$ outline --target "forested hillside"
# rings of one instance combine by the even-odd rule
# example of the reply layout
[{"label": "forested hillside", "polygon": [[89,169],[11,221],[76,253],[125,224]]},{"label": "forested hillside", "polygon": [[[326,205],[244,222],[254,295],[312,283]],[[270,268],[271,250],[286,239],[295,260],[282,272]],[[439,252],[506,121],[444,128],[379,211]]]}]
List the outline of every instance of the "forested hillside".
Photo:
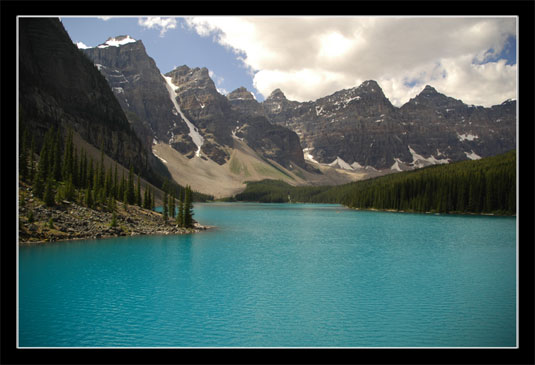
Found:
[{"label": "forested hillside", "polygon": [[334,187],[294,187],[279,181],[267,180],[260,182],[249,183],[245,191],[234,198],[239,201],[339,203],[352,208],[365,209],[378,209],[419,212],[460,213],[489,213],[511,215],[516,213],[516,150],[504,154],[473,161],[469,160],[447,165],[438,165],[407,172],[403,172]]}]

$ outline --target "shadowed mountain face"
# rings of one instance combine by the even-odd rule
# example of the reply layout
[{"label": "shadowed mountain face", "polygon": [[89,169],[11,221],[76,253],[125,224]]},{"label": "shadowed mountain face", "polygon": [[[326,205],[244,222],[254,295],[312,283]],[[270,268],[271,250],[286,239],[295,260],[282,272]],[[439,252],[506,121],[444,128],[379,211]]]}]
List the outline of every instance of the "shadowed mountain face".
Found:
[{"label": "shadowed mountain face", "polygon": [[107,155],[125,166],[133,165],[134,169],[153,182],[160,179],[161,174],[168,174],[164,166],[145,149],[134,131],[105,79],[89,59],[82,54],[72,42],[60,21],[54,18],[20,18],[19,23],[19,87],[20,125],[30,128],[36,137],[36,141],[41,141],[44,134],[52,126],[59,127],[63,132],[69,127],[94,146],[101,147]]},{"label": "shadowed mountain face", "polygon": [[400,170],[421,167],[428,165],[491,156],[516,148],[516,101],[508,101],[490,108],[469,106],[460,101],[439,93],[429,85],[418,95],[400,108],[394,107],[384,95],[379,85],[374,81],[366,81],[358,87],[340,91],[312,102],[301,103],[287,100],[283,93],[277,89],[262,103],[265,114],[271,122],[291,128],[300,136],[302,145],[314,160],[323,163],[332,163],[355,167],[370,166],[375,168]]}]

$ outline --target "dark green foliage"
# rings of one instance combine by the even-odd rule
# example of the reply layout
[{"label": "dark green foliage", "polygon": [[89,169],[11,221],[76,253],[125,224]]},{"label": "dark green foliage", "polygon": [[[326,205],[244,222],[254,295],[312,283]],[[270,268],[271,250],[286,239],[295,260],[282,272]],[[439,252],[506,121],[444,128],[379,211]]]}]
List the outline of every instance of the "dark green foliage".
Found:
[{"label": "dark green foliage", "polygon": [[142,202],[140,182],[140,177],[138,174],[137,181],[137,187],[135,196],[136,204],[140,207],[142,207]]},{"label": "dark green foliage", "polygon": [[73,182],[73,178],[71,174],[68,181],[64,183],[63,190],[62,199],[64,199],[69,201],[73,201],[75,196],[75,188]]},{"label": "dark green foliage", "polygon": [[165,223],[167,223],[168,217],[168,196],[167,191],[164,190],[163,206],[163,210],[162,215],[163,213],[163,219]]},{"label": "dark green foliage", "polygon": [[33,185],[33,193],[39,198],[43,198],[44,191],[45,187],[45,179],[46,181],[48,167],[47,162],[48,162],[47,155],[48,151],[46,142],[42,147],[37,168],[37,172],[34,174]]},{"label": "dark green foliage", "polygon": [[72,130],[69,131],[66,137],[63,160],[62,175],[64,180],[67,180],[69,176],[73,174],[73,137]]},{"label": "dark green foliage", "polygon": [[343,204],[353,208],[367,209],[371,208],[423,212],[458,213],[482,213],[515,214],[516,210],[516,150],[508,153],[475,161],[463,161],[447,165],[433,166],[412,171],[398,173],[339,186],[329,187],[294,187],[280,181],[268,180],[248,183],[245,191],[235,196],[236,200],[243,201],[278,202],[288,202],[288,194],[293,202],[336,203]]},{"label": "dark green foliage", "polygon": [[180,227],[184,227],[184,205],[182,200],[179,200],[178,205],[178,211],[176,220],[176,224]]},{"label": "dark green foliage", "polygon": [[81,188],[85,188],[87,185],[88,164],[87,158],[85,150],[82,150],[81,154],[80,171],[79,170],[78,187]]},{"label": "dark green foliage", "polygon": [[194,227],[193,226],[193,214],[192,193],[190,186],[186,186],[185,190],[185,194],[183,206],[183,227],[188,228]]},{"label": "dark green foliage", "polygon": [[121,183],[119,184],[118,193],[118,199],[122,201],[125,200],[122,198],[124,198],[126,190],[126,183],[124,169],[122,173]]},{"label": "dark green foliage", "polygon": [[87,207],[92,208],[93,206],[93,193],[91,188],[87,187],[86,186],[84,198],[84,203]]},{"label": "dark green foliage", "polygon": [[92,188],[93,186],[93,181],[94,177],[93,176],[94,174],[93,161],[91,157],[89,157],[89,166],[88,171],[86,177],[86,187],[88,188]]},{"label": "dark green foliage", "polygon": [[78,181],[79,177],[79,167],[80,163],[78,159],[78,155],[77,148],[74,149],[73,158],[73,168],[71,176],[72,177],[72,181],[74,186],[78,186],[79,185]]},{"label": "dark green foliage", "polygon": [[30,146],[29,159],[29,172],[28,170],[29,176],[29,181],[32,181],[34,177],[35,168],[34,165],[35,145],[35,134],[34,136],[32,132],[32,137]]},{"label": "dark green foliage", "polygon": [[175,194],[173,191],[169,196],[168,208],[169,212],[169,217],[174,218],[175,218],[176,214],[175,212],[176,208],[175,198]]},{"label": "dark green foliage", "polygon": [[55,205],[55,194],[53,188],[53,182],[51,177],[50,176],[47,180],[44,193],[43,199],[46,205],[50,207]]},{"label": "dark green foliage", "polygon": [[143,208],[148,209],[150,209],[149,192],[147,185],[145,185],[143,200]]},{"label": "dark green foliage", "polygon": [[105,182],[105,194],[108,198],[108,196],[113,196],[113,182],[112,167],[110,166],[106,175]]},{"label": "dark green foliage", "polygon": [[51,163],[51,169],[52,167],[51,174],[53,179],[57,181],[62,181],[62,170],[61,147],[61,140],[59,127],[57,131],[53,136],[52,146]]},{"label": "dark green foliage", "polygon": [[135,204],[136,202],[135,196],[134,177],[133,167],[134,166],[130,165],[128,180],[128,182],[126,188],[126,202],[129,204]]},{"label": "dark green foliage", "polygon": [[28,129],[24,128],[21,132],[22,132],[22,138],[19,137],[19,174],[21,179],[26,180],[28,177],[28,139]]},{"label": "dark green foliage", "polygon": [[112,228],[117,226],[117,219],[115,211],[114,211],[112,216],[112,220],[110,224],[110,228],[111,226]]}]

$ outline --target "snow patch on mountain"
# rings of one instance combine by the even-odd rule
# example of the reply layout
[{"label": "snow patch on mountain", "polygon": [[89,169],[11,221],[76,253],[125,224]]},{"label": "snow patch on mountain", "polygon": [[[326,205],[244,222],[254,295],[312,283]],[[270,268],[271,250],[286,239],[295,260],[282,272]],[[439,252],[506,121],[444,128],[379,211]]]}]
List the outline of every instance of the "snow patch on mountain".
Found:
[{"label": "snow patch on mountain", "polygon": [[348,170],[353,170],[353,168],[346,162],[338,156],[337,157],[332,163],[328,164],[328,166],[335,167],[337,166],[343,169]]},{"label": "snow patch on mountain", "polygon": [[176,91],[177,87],[172,83],[172,78],[166,76],[162,74],[162,76],[166,82],[166,86],[169,93],[170,98],[173,103],[175,109],[186,123],[190,131],[190,136],[197,147],[196,156],[200,158],[201,148],[204,142],[204,138],[200,134],[195,126],[185,116],[181,110],[176,100],[177,96]]},{"label": "snow patch on mountain", "polygon": [[432,155],[428,158],[426,158],[419,154],[413,149],[409,146],[408,147],[408,148],[413,158],[412,165],[417,168],[423,167],[432,164],[434,165],[439,164],[446,164],[450,162],[450,160],[446,158],[447,159],[437,159]]},{"label": "snow patch on mountain", "polygon": [[162,161],[163,163],[167,164],[168,162],[164,159],[162,157],[158,156],[155,150],[156,149],[152,149],[152,154]]},{"label": "snow patch on mountain", "polygon": [[475,153],[474,152],[472,149],[470,153],[466,152],[464,152],[467,157],[468,158],[472,160],[477,160],[481,159],[481,157]]},{"label": "snow patch on mountain", "polygon": [[397,158],[394,158],[395,162],[391,167],[390,169],[392,170],[396,170],[401,172],[402,170],[399,165],[399,163],[403,163]]},{"label": "snow patch on mountain", "polygon": [[472,141],[480,137],[476,136],[478,135],[473,135],[469,133],[465,133],[467,134],[457,134],[459,141],[463,141],[465,140]]},{"label": "snow patch on mountain", "polygon": [[310,154],[311,148],[307,148],[303,149],[303,154],[305,159],[315,163],[318,164],[319,164],[319,162],[315,160],[313,156]]},{"label": "snow patch on mountain", "polygon": [[137,41],[136,40],[127,35],[128,36],[122,37],[124,36],[113,38],[109,38],[105,43],[98,46],[98,48],[107,48],[111,46],[116,47],[130,43],[134,43]]},{"label": "snow patch on mountain", "polygon": [[78,49],[85,49],[92,48],[86,45],[82,42],[77,42],[76,45]]}]

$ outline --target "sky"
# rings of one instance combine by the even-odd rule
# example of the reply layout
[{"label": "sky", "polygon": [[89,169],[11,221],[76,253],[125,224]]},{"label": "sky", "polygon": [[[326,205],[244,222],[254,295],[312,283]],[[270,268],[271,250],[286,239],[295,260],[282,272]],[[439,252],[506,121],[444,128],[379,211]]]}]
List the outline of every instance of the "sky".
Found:
[{"label": "sky", "polygon": [[471,104],[489,107],[510,99],[517,99],[517,17],[425,17],[421,16],[407,17],[378,16],[370,17],[346,16],[279,16],[131,17],[61,17],[62,22],[74,43],[92,48],[115,36],[128,35],[137,40],[142,40],[148,53],[163,74],[181,65],[207,68],[220,93],[225,94],[243,86],[253,93],[258,101],[262,101],[278,88],[282,90],[288,99],[302,102],[321,98],[342,89],[357,87],[366,80],[376,80],[393,105],[399,107],[421,92],[426,85],[431,85],[439,92]]}]

